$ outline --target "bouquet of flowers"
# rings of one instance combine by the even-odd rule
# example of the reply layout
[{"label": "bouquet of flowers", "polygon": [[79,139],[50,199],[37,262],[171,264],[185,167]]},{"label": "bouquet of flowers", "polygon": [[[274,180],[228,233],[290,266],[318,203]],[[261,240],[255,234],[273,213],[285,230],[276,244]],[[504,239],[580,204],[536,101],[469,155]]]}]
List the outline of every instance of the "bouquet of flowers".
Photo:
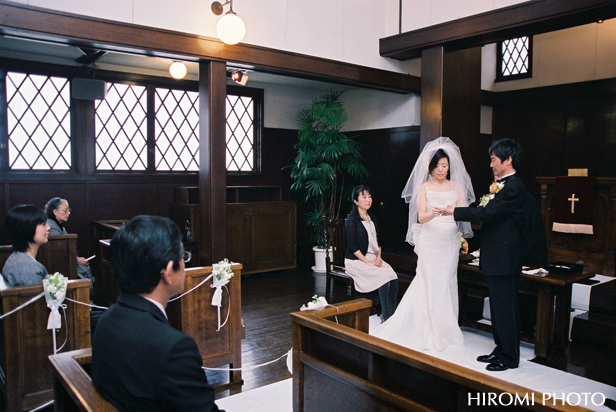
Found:
[{"label": "bouquet of flowers", "polygon": [[48,293],[51,300],[64,300],[65,294],[66,294],[68,278],[64,276],[61,273],[57,272],[51,275],[47,275],[43,280],[44,289],[47,297]]},{"label": "bouquet of flowers", "polygon": [[318,309],[327,306],[328,304],[326,300],[323,296],[319,297],[316,295],[314,295],[311,301],[304,305],[300,308],[301,311]]},{"label": "bouquet of flowers", "polygon": [[43,280],[43,285],[45,297],[47,302],[47,306],[51,309],[51,312],[48,321],[47,329],[59,329],[61,326],[61,317],[58,309],[61,307],[66,295],[68,278],[57,272],[46,276]]},{"label": "bouquet of flowers", "polygon": [[460,238],[460,253],[465,254],[469,253],[468,252],[468,243],[465,238]]},{"label": "bouquet of flowers", "polygon": [[481,207],[485,207],[491,199],[492,200],[495,196],[495,194],[499,192],[504,187],[504,183],[502,182],[495,182],[490,185],[489,191],[490,193],[482,196],[480,199],[479,206]]},{"label": "bouquet of flowers", "polygon": [[231,269],[231,262],[226,258],[214,265],[213,266],[214,283],[220,283],[225,284],[235,275]]}]

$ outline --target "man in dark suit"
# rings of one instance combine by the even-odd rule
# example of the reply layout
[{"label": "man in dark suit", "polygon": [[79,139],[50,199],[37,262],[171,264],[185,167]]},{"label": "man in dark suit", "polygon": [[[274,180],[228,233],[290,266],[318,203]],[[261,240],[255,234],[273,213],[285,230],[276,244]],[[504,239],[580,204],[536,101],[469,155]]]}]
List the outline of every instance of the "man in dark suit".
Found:
[{"label": "man in dark suit", "polygon": [[170,298],[184,290],[185,273],[184,254],[179,227],[169,219],[153,216],[137,216],[123,225],[115,234],[110,245],[110,259],[121,293],[116,304],[112,305],[101,317],[94,337],[92,353],[92,377],[97,390],[120,411],[166,411],[220,411],[214,402],[214,391],[208,384],[196,342],[190,337],[175,329],[169,325],[165,309]]},{"label": "man in dark suit", "polygon": [[456,221],[481,222],[480,243],[480,267],[487,279],[493,336],[496,346],[492,354],[479,356],[477,360],[488,364],[486,369],[490,371],[500,371],[518,367],[520,355],[520,308],[518,298],[518,282],[524,261],[542,264],[547,261],[547,249],[546,238],[538,203],[528,192],[516,172],[520,166],[522,155],[522,149],[518,143],[510,139],[501,139],[493,143],[489,150],[492,168],[496,182],[492,186],[487,203],[481,202],[479,207],[448,207],[440,210],[443,214],[452,215]]}]

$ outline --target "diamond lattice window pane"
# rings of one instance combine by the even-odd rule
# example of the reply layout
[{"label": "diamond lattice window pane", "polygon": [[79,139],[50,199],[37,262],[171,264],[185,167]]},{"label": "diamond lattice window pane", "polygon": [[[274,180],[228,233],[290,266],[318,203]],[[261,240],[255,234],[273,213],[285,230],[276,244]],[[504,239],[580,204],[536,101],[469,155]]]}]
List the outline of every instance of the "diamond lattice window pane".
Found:
[{"label": "diamond lattice window pane", "polygon": [[147,101],[147,92],[144,86],[114,83],[109,85],[105,99],[97,101],[95,106],[96,160],[96,166],[98,170],[129,170],[142,171],[147,169],[147,123],[146,119]]},{"label": "diamond lattice window pane", "polygon": [[530,38],[527,36],[506,40],[502,41],[501,71],[502,76],[510,76],[527,73],[529,69],[529,60]]},{"label": "diamond lattice window pane", "polygon": [[228,171],[247,172],[251,172],[255,166],[253,165],[254,159],[253,151],[254,143],[254,98],[245,96],[228,95],[226,111],[227,115],[226,140],[227,138],[227,157],[226,162]]},{"label": "diamond lattice window pane", "polygon": [[155,164],[156,170],[167,171],[199,171],[199,93],[190,91],[157,88],[155,93],[156,135]]},{"label": "diamond lattice window pane", "polygon": [[70,136],[70,89],[68,79],[64,78],[20,73],[8,72],[6,79],[7,105],[7,121],[9,140],[8,150],[9,154],[9,167],[14,170],[69,170],[71,166]]}]

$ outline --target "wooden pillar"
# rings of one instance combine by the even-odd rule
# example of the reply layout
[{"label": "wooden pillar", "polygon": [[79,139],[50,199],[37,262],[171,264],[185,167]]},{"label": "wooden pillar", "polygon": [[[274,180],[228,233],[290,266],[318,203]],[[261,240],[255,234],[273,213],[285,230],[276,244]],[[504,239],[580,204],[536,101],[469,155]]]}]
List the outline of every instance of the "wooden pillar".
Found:
[{"label": "wooden pillar", "polygon": [[420,148],[424,147],[427,142],[434,140],[440,136],[445,136],[450,138],[459,146],[467,168],[475,183],[476,177],[486,173],[486,169],[488,165],[488,155],[480,152],[481,147],[480,134],[481,99],[481,47],[450,51],[441,46],[424,50],[422,54],[421,95],[421,117]]},{"label": "wooden pillar", "polygon": [[200,219],[200,237],[198,265],[210,265],[219,261],[226,257],[226,127],[226,66],[223,62],[201,61],[199,67],[199,99],[200,163],[199,169]]}]

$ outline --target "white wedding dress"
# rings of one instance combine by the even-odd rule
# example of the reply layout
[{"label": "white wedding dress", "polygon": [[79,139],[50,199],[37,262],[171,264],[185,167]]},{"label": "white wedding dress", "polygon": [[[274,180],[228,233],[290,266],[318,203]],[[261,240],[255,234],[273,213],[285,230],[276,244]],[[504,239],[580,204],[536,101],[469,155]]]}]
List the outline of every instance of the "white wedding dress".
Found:
[{"label": "white wedding dress", "polygon": [[[371,334],[378,337],[409,348],[420,350],[430,349],[443,350],[449,345],[464,345],[464,338],[458,324],[458,303],[457,270],[460,246],[460,234],[452,216],[438,216],[426,223],[413,225],[415,244],[415,251],[418,256],[416,275],[402,299],[393,316],[373,330]],[[455,191],[441,192],[427,191],[427,209],[449,205],[456,205],[459,194]]]}]

